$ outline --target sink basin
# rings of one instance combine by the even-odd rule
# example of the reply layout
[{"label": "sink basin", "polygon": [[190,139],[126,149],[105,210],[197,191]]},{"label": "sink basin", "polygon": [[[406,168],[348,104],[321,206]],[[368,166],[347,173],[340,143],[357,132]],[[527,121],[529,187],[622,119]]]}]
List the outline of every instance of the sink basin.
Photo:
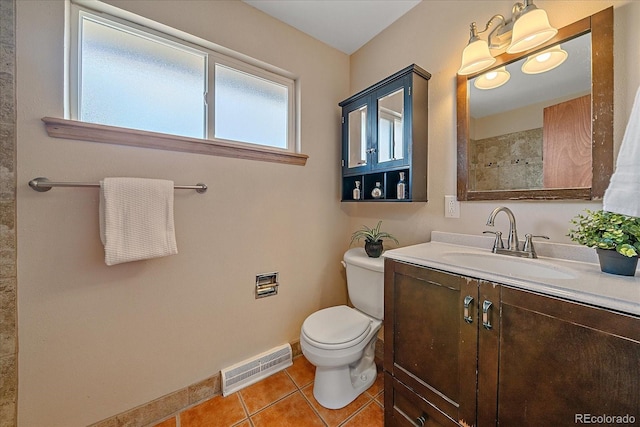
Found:
[{"label": "sink basin", "polygon": [[442,255],[442,260],[449,263],[472,269],[490,272],[504,276],[517,277],[524,277],[540,279],[572,279],[577,276],[571,270],[563,268],[537,260],[510,257],[506,255],[457,252],[450,252]]}]

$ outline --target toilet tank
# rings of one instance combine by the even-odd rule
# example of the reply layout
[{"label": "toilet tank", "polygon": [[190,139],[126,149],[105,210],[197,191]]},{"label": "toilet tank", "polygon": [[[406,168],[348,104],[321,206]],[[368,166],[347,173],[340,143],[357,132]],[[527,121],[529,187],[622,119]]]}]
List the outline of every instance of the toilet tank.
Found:
[{"label": "toilet tank", "polygon": [[355,308],[377,319],[383,319],[384,307],[384,258],[372,258],[367,255],[363,248],[354,248],[347,251],[344,255],[344,261],[346,268],[346,272],[348,291],[349,297]]}]

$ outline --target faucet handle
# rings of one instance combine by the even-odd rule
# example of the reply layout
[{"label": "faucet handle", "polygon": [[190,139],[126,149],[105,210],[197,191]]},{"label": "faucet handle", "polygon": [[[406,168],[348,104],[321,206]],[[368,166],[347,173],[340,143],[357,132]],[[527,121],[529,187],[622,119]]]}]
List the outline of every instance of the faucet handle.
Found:
[{"label": "faucet handle", "polygon": [[549,240],[549,237],[544,235],[539,235],[525,234],[525,241],[523,249],[524,252],[528,252],[532,254],[535,258],[535,249],[533,245],[533,240],[531,240],[535,237],[538,238],[543,238]]},{"label": "faucet handle", "polygon": [[483,231],[483,234],[494,234],[495,238],[492,250],[493,253],[496,253],[498,249],[504,249],[504,244],[502,238],[502,232],[500,231]]}]

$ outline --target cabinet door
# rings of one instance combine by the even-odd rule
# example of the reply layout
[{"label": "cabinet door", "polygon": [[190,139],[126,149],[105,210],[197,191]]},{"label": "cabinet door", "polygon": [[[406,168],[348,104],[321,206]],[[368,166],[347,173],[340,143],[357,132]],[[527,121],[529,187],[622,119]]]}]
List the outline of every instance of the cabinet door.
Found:
[{"label": "cabinet door", "polygon": [[351,174],[362,173],[369,170],[372,162],[371,157],[372,149],[371,145],[372,135],[372,123],[375,112],[371,111],[371,96],[364,96],[343,107],[342,116],[343,165],[343,174]]},{"label": "cabinet door", "polygon": [[[477,329],[476,305],[478,290],[477,281],[438,271],[397,262],[387,259],[385,263],[385,344],[384,367],[394,378],[412,390],[431,406],[437,408],[451,421],[456,422],[461,420],[470,425],[475,424],[476,403]],[[393,413],[402,409],[394,399],[396,391],[389,390],[385,404],[386,418],[393,417]],[[469,324],[465,319],[465,302],[469,309]]]},{"label": "cabinet door", "polygon": [[375,133],[372,153],[373,169],[388,169],[409,164],[410,153],[408,153],[411,129],[411,106],[409,93],[411,76],[407,76],[391,82],[376,91],[375,96],[375,117],[373,129]]},{"label": "cabinet door", "polygon": [[[501,324],[499,342],[499,378],[497,394],[497,408],[500,425],[510,426],[573,425],[582,421],[586,416],[634,416],[637,423],[640,417],[640,319],[605,310],[503,287],[502,291]],[[606,420],[603,424],[616,424]]]}]

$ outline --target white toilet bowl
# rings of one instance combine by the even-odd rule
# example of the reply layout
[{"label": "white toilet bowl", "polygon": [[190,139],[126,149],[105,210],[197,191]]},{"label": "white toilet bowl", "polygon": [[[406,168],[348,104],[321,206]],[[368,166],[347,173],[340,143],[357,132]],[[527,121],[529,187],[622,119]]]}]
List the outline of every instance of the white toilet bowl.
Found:
[{"label": "white toilet bowl", "polygon": [[374,383],[377,374],[374,358],[378,331],[381,327],[384,310],[384,260],[380,258],[369,258],[362,247],[346,251],[343,261],[347,271],[347,283],[350,299],[355,308],[344,305],[326,308],[312,314],[305,320],[301,329],[300,342],[303,354],[316,368],[314,387],[314,395],[319,404],[330,409],[338,409],[347,405]]},{"label": "white toilet bowl", "polygon": [[300,342],[303,354],[316,368],[314,387],[314,397],[324,407],[331,409],[338,409],[346,406],[372,385],[376,378],[377,372],[374,360],[376,338],[383,321],[368,316],[348,306],[342,305],[321,310],[310,315],[303,324]]}]

